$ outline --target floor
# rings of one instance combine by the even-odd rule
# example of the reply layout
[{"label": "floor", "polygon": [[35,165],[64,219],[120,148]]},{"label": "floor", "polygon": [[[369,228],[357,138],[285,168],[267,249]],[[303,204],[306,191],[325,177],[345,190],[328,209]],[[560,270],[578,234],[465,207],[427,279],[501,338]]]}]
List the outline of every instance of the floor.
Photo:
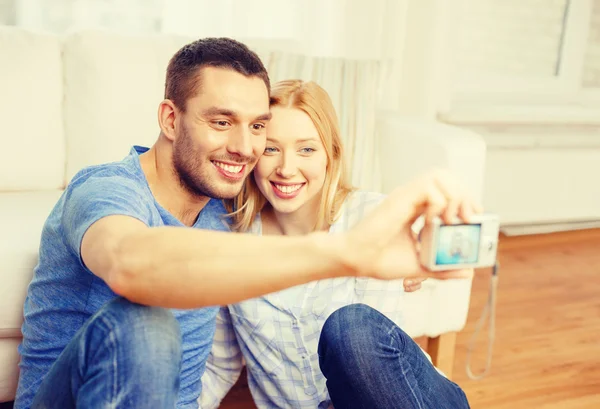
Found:
[{"label": "floor", "polygon": [[[488,281],[485,274],[479,274],[474,282],[473,294],[467,327],[458,335],[458,346],[454,370],[454,380],[464,388],[474,409],[514,409],[525,408],[548,409],[600,409],[600,229],[542,236],[502,238],[500,248],[500,269],[497,308],[496,333],[491,373],[481,381],[471,381],[466,375],[464,367],[468,343],[486,300]],[[473,355],[475,371],[480,370],[485,360],[485,339],[480,340]]]},{"label": "floor", "polygon": [[[462,386],[468,396],[472,409],[600,409],[600,229],[556,234],[516,237],[501,237],[499,254],[500,267],[497,306],[496,333],[491,371],[484,379],[478,381],[470,380],[465,371],[467,347],[488,296],[489,271],[478,271],[473,284],[473,292],[467,326],[458,336],[453,379]],[[243,381],[224,401],[220,408],[236,409],[254,408]],[[482,370],[486,359],[487,332],[481,332],[472,355],[472,370],[476,374]]]}]

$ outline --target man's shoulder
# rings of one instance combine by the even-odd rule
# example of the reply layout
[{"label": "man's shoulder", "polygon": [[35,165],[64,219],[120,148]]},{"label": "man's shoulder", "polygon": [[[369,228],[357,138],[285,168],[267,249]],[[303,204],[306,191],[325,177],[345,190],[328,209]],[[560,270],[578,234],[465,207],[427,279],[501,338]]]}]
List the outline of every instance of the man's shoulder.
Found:
[{"label": "man's shoulder", "polygon": [[58,223],[73,226],[86,226],[102,217],[115,214],[132,216],[149,223],[152,213],[154,199],[139,164],[132,164],[125,160],[118,162],[114,162],[91,166],[82,169],[74,176],[66,187],[61,198],[48,219],[54,220]]},{"label": "man's shoulder", "polygon": [[128,200],[141,201],[151,200],[152,195],[142,170],[132,157],[130,156],[120,161],[105,163],[86,167],[78,171],[72,178],[65,189],[64,196],[64,201],[77,200],[94,200],[106,198],[108,200],[117,200],[121,198]]},{"label": "man's shoulder", "polygon": [[132,160],[128,157],[120,161],[112,162],[88,166],[80,170],[76,173],[68,184],[67,188],[71,188],[76,187],[90,180],[100,179],[106,181],[113,181],[117,183],[125,181],[140,182],[144,181],[140,170],[138,170]]}]

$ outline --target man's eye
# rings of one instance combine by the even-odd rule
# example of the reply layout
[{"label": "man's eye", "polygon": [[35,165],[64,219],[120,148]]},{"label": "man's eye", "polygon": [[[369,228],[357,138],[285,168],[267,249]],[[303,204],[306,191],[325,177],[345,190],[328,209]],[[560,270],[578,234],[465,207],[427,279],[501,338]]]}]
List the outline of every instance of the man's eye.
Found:
[{"label": "man's eye", "polygon": [[214,123],[219,126],[221,127],[225,127],[229,126],[229,122],[227,121],[221,120],[219,121],[215,121]]},{"label": "man's eye", "polygon": [[264,124],[254,124],[253,127],[256,130],[261,130],[265,128]]}]

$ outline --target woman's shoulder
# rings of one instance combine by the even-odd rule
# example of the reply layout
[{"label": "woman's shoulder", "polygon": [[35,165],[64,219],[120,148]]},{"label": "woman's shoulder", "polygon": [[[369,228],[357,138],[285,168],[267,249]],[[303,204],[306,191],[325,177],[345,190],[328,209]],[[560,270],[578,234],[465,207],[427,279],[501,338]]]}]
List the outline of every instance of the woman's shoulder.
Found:
[{"label": "woman's shoulder", "polygon": [[346,199],[346,202],[350,201],[357,205],[362,205],[374,203],[377,204],[381,203],[387,195],[379,192],[363,190],[356,190],[351,192]]},{"label": "woman's shoulder", "polygon": [[247,232],[249,234],[258,235],[262,235],[262,221],[260,212],[259,212],[250,226]]},{"label": "woman's shoulder", "polygon": [[348,229],[358,222],[374,209],[385,199],[386,195],[382,193],[372,191],[360,190],[356,190],[347,195],[338,218],[335,224],[344,230]]},{"label": "woman's shoulder", "polygon": [[354,212],[364,212],[369,211],[376,207],[385,199],[386,195],[382,193],[378,192],[362,190],[357,190],[350,193],[347,197],[344,203],[344,206],[347,211]]}]

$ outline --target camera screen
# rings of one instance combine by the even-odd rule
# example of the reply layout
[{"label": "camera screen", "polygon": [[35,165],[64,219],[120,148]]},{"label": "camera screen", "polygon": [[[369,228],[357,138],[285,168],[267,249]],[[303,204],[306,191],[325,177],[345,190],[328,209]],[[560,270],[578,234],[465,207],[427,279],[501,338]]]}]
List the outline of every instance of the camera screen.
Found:
[{"label": "camera screen", "polygon": [[446,265],[476,263],[478,260],[480,241],[481,224],[461,224],[459,225],[442,225],[439,229],[439,233],[436,260],[436,265]]}]

